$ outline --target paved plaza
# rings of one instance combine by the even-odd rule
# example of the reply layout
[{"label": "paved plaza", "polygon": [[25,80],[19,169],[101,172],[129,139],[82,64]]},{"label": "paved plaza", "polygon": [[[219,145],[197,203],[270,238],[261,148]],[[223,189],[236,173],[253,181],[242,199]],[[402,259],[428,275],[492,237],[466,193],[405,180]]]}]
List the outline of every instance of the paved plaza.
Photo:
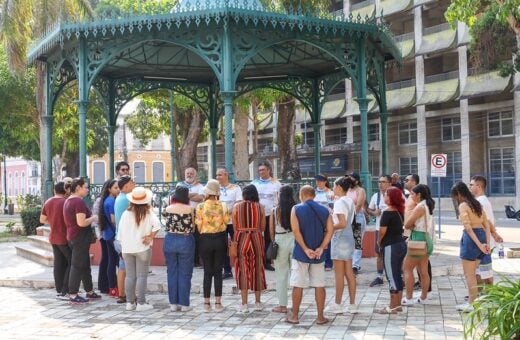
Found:
[{"label": "paved plaza", "polygon": [[[375,274],[375,259],[362,259],[362,270],[358,278],[357,302],[360,307],[360,313],[355,315],[339,315],[325,314],[332,322],[322,326],[315,324],[316,312],[313,292],[306,289],[302,305],[300,325],[292,325],[284,322],[286,316],[269,311],[277,304],[274,272],[266,272],[268,289],[261,297],[266,309],[243,315],[236,312],[240,297],[236,292],[234,280],[224,280],[223,312],[203,313],[202,280],[202,269],[195,269],[191,299],[193,310],[189,312],[170,312],[167,295],[166,272],[164,267],[152,267],[152,273],[149,277],[149,300],[154,306],[154,310],[145,312],[126,312],[124,306],[116,304],[114,299],[104,295],[101,300],[82,305],[72,305],[55,299],[55,292],[52,288],[52,268],[40,265],[15,255],[14,243],[0,243],[0,292],[3,302],[0,306],[0,338],[5,339],[82,338],[133,339],[153,338],[186,339],[279,339],[286,338],[319,339],[463,339],[463,318],[455,309],[455,305],[464,302],[464,297],[467,293],[458,256],[458,239],[462,228],[454,223],[444,226],[443,239],[436,242],[436,250],[431,259],[434,273],[433,288],[428,304],[405,308],[403,312],[395,315],[380,315],[375,311],[389,304],[388,286],[368,287]],[[520,279],[520,259],[495,259],[494,264],[497,280],[500,274]],[[520,228],[512,221],[510,226],[500,229],[507,241],[520,241]],[[333,272],[327,272],[327,304],[334,300]],[[506,242],[506,246],[519,247],[520,243]],[[97,267],[93,267],[94,282],[97,277]],[[252,294],[249,301],[251,308],[254,301]],[[348,298],[345,290],[344,301]]]}]

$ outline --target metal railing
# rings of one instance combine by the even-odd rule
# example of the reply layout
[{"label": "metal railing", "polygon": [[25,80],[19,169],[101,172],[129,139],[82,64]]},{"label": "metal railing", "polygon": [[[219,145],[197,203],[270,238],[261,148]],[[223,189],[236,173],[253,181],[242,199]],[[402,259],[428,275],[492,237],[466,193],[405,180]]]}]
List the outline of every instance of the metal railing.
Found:
[{"label": "metal railing", "polygon": [[440,74],[433,75],[427,76],[425,78],[425,83],[432,83],[447,80],[453,79],[457,79],[459,76],[459,72],[458,70],[456,71],[452,71]]},{"label": "metal railing", "polygon": [[444,31],[449,30],[454,30],[450,27],[452,26],[448,23],[445,23],[441,24],[425,28],[423,28],[423,35],[428,35]]}]

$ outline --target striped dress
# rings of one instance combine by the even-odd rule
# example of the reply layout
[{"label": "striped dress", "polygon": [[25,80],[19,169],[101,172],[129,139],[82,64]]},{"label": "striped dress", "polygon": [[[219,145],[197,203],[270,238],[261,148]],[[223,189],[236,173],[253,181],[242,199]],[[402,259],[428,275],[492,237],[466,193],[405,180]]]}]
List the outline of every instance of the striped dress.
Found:
[{"label": "striped dress", "polygon": [[235,263],[235,276],[239,290],[246,289],[257,291],[261,291],[266,289],[266,284],[264,268],[264,242],[261,229],[261,222],[264,218],[264,214],[259,203],[248,201],[238,202],[234,207],[235,222],[234,226],[236,231],[234,238],[238,241],[238,257]]}]

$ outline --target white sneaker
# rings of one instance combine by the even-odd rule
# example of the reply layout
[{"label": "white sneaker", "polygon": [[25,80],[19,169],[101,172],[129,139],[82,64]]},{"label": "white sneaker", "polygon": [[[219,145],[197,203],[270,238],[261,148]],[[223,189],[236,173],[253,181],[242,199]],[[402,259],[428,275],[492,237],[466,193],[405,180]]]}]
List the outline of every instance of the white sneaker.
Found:
[{"label": "white sneaker", "polygon": [[136,305],[134,303],[128,302],[126,304],[126,311],[132,311],[136,309]]},{"label": "white sneaker", "polygon": [[248,305],[246,304],[242,304],[244,305],[238,305],[237,310],[238,313],[249,313]]},{"label": "white sneaker", "polygon": [[461,312],[466,313],[473,311],[473,309],[474,309],[472,305],[468,303],[464,303],[456,306],[456,310]]},{"label": "white sneaker", "polygon": [[176,304],[170,304],[170,311],[175,312],[179,311],[181,310],[181,306],[180,306]]},{"label": "white sneaker", "polygon": [[418,296],[416,300],[415,298],[415,303],[420,304],[427,304],[428,300],[428,298],[424,299],[422,299],[419,295],[419,298]]},{"label": "white sneaker", "polygon": [[192,307],[188,306],[179,306],[180,311],[183,312],[188,312],[192,310]]},{"label": "white sneaker", "polygon": [[263,304],[260,302],[256,302],[255,305],[254,310],[257,311],[262,311],[264,308]]},{"label": "white sneaker", "polygon": [[325,308],[325,312],[335,314],[340,314],[344,313],[344,309],[343,304],[331,303]]},{"label": "white sneaker", "polygon": [[348,308],[347,312],[351,314],[357,314],[359,313],[358,306],[355,304],[350,304]]},{"label": "white sneaker", "polygon": [[412,298],[413,299],[408,299],[405,297],[403,297],[401,303],[401,305],[406,306],[410,306],[415,304],[415,300]]},{"label": "white sneaker", "polygon": [[136,307],[136,311],[138,312],[147,311],[153,309],[153,305],[152,305],[148,303],[143,303],[145,304],[138,304]]}]

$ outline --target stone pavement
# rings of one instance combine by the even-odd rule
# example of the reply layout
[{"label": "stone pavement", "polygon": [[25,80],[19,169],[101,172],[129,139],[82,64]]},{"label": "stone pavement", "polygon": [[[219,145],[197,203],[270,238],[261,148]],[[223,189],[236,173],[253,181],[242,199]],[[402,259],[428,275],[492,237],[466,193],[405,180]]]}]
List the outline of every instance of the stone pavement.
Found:
[{"label": "stone pavement", "polygon": [[[434,254],[431,258],[433,269],[433,291],[427,305],[408,307],[401,313],[394,315],[380,315],[374,311],[389,304],[388,285],[370,288],[368,284],[375,274],[375,259],[362,259],[362,272],[358,277],[357,302],[360,307],[360,315],[327,315],[332,322],[322,326],[314,324],[316,313],[313,292],[306,289],[301,310],[301,324],[293,325],[284,322],[285,315],[269,312],[277,303],[274,287],[274,273],[267,271],[268,290],[262,294],[262,300],[266,307],[264,311],[242,315],[235,312],[240,298],[236,292],[234,280],[225,280],[223,302],[225,309],[222,313],[203,313],[203,299],[201,295],[202,269],[196,269],[194,273],[191,300],[193,310],[187,313],[169,312],[165,267],[153,267],[149,280],[149,291],[148,298],[155,308],[147,312],[127,312],[111,298],[105,296],[100,300],[81,306],[75,306],[54,299],[52,269],[32,262],[15,255],[14,243],[0,243],[0,293],[4,301],[0,306],[0,335],[2,339],[82,338],[139,339],[145,338],[196,339],[211,337],[217,339],[277,339],[290,338],[313,339],[463,339],[462,316],[455,310],[454,305],[464,302],[464,297],[467,293],[458,256],[458,248],[461,226],[454,223],[444,225],[442,239],[437,241]],[[495,259],[494,266],[497,281],[499,274],[520,278],[520,259]],[[499,230],[506,239],[506,247],[520,247],[520,229],[513,225]],[[327,304],[332,302],[334,297],[333,273],[327,272]],[[97,267],[93,267],[94,282],[97,277]],[[251,306],[254,300],[252,294],[249,299]],[[346,288],[343,301],[347,299]]]}]

